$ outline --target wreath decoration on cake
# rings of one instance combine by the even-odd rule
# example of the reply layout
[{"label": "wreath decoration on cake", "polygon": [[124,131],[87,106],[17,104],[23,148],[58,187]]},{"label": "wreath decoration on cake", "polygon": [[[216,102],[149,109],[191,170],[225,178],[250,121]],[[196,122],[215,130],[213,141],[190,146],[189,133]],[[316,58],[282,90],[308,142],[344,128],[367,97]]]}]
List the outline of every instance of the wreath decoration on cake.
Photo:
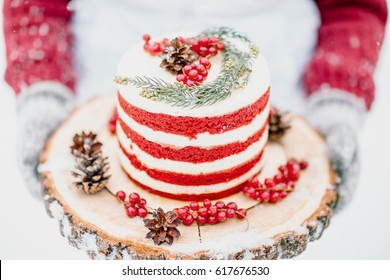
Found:
[{"label": "wreath decoration on cake", "polygon": [[[246,86],[249,80],[252,69],[252,61],[258,56],[259,52],[258,48],[253,44],[247,36],[230,28],[222,27],[217,29],[209,30],[203,32],[197,36],[185,39],[181,38],[182,46],[177,44],[181,42],[170,42],[165,39],[162,42],[149,45],[150,35],[144,35],[145,44],[144,49],[152,54],[163,54],[166,58],[167,52],[166,47],[176,46],[176,55],[184,57],[182,61],[190,63],[194,59],[192,55],[184,54],[189,49],[196,49],[199,56],[210,56],[215,55],[218,49],[222,51],[222,67],[220,73],[214,81],[203,84],[197,82],[187,83],[183,83],[183,80],[177,77],[178,82],[173,83],[169,83],[159,78],[142,76],[130,77],[116,76],[114,80],[117,84],[134,86],[141,89],[140,95],[151,100],[163,102],[173,106],[195,108],[214,104],[229,97],[234,90],[242,88]],[[192,43],[196,41],[202,43],[205,37],[220,44],[220,48],[205,54],[201,50],[197,49]],[[248,45],[248,51],[239,50],[235,45],[231,43],[231,39],[238,40]],[[175,72],[167,63],[162,63],[162,67],[167,68],[168,71]],[[177,72],[183,72],[182,68]]]}]

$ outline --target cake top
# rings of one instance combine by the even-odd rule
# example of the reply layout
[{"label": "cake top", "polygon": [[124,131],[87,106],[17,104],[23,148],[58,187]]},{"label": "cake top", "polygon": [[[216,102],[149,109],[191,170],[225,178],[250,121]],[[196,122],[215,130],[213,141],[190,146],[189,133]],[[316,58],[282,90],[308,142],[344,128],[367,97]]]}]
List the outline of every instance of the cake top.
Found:
[{"label": "cake top", "polygon": [[118,84],[118,90],[122,97],[135,106],[157,113],[166,113],[174,115],[191,115],[195,116],[208,115],[217,115],[236,108],[250,104],[269,88],[269,76],[267,64],[255,45],[244,35],[228,28],[213,29],[194,36],[168,36],[161,40],[151,43],[150,35],[144,35],[144,42],[137,45],[125,53],[120,62],[115,80]]}]

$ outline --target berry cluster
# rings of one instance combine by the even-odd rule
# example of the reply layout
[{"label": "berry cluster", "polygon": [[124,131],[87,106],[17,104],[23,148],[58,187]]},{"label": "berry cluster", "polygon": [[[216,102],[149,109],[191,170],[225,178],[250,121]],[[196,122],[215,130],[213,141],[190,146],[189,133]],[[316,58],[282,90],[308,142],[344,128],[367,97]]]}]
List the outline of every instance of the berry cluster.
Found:
[{"label": "berry cluster", "polygon": [[175,208],[174,210],[184,225],[188,226],[192,225],[196,221],[200,225],[210,224],[211,225],[226,221],[228,219],[236,217],[240,219],[245,218],[247,213],[245,209],[242,208],[238,209],[236,202],[230,202],[226,204],[222,201],[218,201],[213,205],[210,200],[206,199],[201,205],[197,201],[190,202],[189,206],[185,206],[180,208]]},{"label": "berry cluster", "polygon": [[149,34],[144,34],[143,37],[144,43],[143,47],[145,51],[152,55],[156,55],[160,53],[161,53],[162,49],[163,49],[164,45],[169,44],[169,40],[165,38],[164,40],[160,42],[156,42],[150,43],[151,38]]},{"label": "berry cluster", "polygon": [[132,218],[138,216],[142,218],[146,217],[148,213],[148,209],[147,211],[146,206],[147,203],[145,199],[140,197],[139,193],[133,192],[128,196],[128,201],[125,201],[126,197],[126,195],[124,191],[118,191],[116,194],[117,199],[122,202],[124,203],[125,210],[127,215]]},{"label": "berry cluster", "polygon": [[263,185],[256,177],[251,180],[244,186],[242,191],[251,198],[266,203],[264,202],[276,203],[287,196],[289,192],[293,191],[295,188],[295,182],[300,178],[300,172],[308,167],[308,161],[298,161],[294,159],[290,159],[287,164],[283,165],[278,168],[279,172],[272,178],[265,178]]},{"label": "berry cluster", "polygon": [[184,43],[188,43],[191,45],[191,49],[197,53],[200,57],[208,57],[216,55],[218,51],[222,51],[226,48],[225,47],[224,43],[220,41],[219,37],[215,36],[207,37],[208,36],[203,36],[198,40],[194,38],[184,39]]},{"label": "berry cluster", "polygon": [[194,62],[193,64],[184,66],[182,71],[183,73],[177,75],[176,80],[181,83],[188,86],[193,86],[201,84],[207,77],[208,73],[208,69],[212,66],[211,65],[208,59],[208,58],[204,57],[200,59],[199,64],[196,65]]},{"label": "berry cluster", "polygon": [[118,119],[118,113],[116,108],[115,108],[113,113],[110,119],[109,120],[108,124],[109,130],[112,134],[115,134],[116,132],[116,123]]}]

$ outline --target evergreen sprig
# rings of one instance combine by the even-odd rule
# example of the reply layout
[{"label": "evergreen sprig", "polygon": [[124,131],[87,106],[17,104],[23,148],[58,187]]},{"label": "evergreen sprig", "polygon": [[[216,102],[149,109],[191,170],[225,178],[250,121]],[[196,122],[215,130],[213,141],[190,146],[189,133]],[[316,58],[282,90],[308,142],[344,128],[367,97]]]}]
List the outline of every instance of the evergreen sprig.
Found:
[{"label": "evergreen sprig", "polygon": [[[252,60],[257,57],[259,51],[251,42],[246,35],[237,32],[229,28],[223,27],[218,29],[205,31],[200,36],[204,35],[209,36],[218,36],[225,45],[223,53],[223,67],[217,78],[212,82],[207,83],[198,86],[188,87],[180,83],[168,83],[163,80],[158,78],[142,77],[128,77],[116,76],[114,80],[117,84],[134,86],[142,89],[140,95],[151,100],[160,101],[174,106],[195,108],[214,104],[229,97],[235,89],[242,88],[246,86],[249,80],[252,67]],[[237,39],[246,43],[249,45],[249,51],[245,52],[238,50],[229,40],[229,38]]]}]

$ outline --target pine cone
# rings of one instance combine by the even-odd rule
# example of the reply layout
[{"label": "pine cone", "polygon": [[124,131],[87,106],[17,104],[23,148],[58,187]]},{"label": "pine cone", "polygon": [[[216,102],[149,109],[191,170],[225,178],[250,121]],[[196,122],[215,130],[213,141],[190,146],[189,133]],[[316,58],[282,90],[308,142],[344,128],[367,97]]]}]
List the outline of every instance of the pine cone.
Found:
[{"label": "pine cone", "polygon": [[82,131],[81,135],[76,134],[73,139],[73,144],[71,147],[71,151],[76,159],[76,168],[71,174],[75,177],[74,185],[88,194],[93,194],[97,193],[107,186],[110,175],[107,175],[109,168],[107,157],[103,157],[101,149],[102,144],[96,140],[97,135],[91,132],[88,134]]},{"label": "pine cone", "polygon": [[163,60],[160,65],[163,68],[173,74],[177,74],[181,72],[183,67],[190,64],[196,60],[198,56],[194,51],[190,49],[192,45],[188,44],[181,44],[178,38],[174,38],[168,45],[167,44],[160,55]]},{"label": "pine cone", "polygon": [[173,243],[174,239],[180,237],[180,232],[177,228],[181,223],[181,222],[177,215],[174,211],[169,211],[166,213],[160,208],[154,211],[152,219],[144,219],[144,225],[150,230],[146,236],[147,239],[153,239],[155,245],[159,245],[166,242],[170,245]]},{"label": "pine cone", "polygon": [[272,141],[276,142],[281,140],[281,139],[285,133],[290,127],[289,123],[286,119],[286,113],[281,113],[278,109],[274,108],[271,108],[269,119],[269,140]]}]

